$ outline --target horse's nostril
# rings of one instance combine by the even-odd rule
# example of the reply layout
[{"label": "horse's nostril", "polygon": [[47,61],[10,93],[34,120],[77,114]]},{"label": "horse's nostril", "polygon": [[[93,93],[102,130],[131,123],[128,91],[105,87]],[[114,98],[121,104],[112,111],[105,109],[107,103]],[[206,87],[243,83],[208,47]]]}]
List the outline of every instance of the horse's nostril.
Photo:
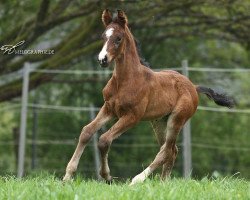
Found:
[{"label": "horse's nostril", "polygon": [[106,55],[103,59],[98,58],[98,61],[101,66],[107,66],[108,62],[108,59]]},{"label": "horse's nostril", "polygon": [[105,56],[103,60],[104,63],[108,62],[107,61],[107,56]]}]

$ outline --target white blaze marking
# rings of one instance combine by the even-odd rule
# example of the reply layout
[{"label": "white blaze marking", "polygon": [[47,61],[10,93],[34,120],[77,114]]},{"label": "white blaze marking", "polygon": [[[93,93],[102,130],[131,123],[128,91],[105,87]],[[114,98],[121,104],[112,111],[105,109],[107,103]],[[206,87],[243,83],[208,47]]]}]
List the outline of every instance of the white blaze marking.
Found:
[{"label": "white blaze marking", "polygon": [[107,38],[109,39],[109,37],[113,34],[114,28],[110,28],[105,32],[107,33],[105,33]]},{"label": "white blaze marking", "polygon": [[105,33],[105,34],[107,38],[107,40],[98,56],[99,61],[100,60],[103,60],[107,54],[107,46],[110,36],[113,34],[114,28],[109,28]]},{"label": "white blaze marking", "polygon": [[107,46],[108,40],[104,45],[100,53],[99,54],[98,58],[99,60],[103,60],[107,54]]},{"label": "white blaze marking", "polygon": [[131,184],[129,185],[134,185],[134,184],[143,182],[151,173],[152,172],[150,168],[151,167],[147,167],[145,170],[133,178]]}]

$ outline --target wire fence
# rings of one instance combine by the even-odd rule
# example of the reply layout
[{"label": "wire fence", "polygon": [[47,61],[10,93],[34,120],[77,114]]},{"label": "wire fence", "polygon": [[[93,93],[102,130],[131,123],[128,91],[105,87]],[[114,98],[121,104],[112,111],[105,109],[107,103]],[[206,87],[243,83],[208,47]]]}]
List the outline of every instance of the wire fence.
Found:
[{"label": "wire fence", "polygon": [[[91,111],[98,112],[100,108],[98,107],[87,107],[89,106],[82,107],[78,107],[70,105],[55,105],[36,103],[28,103],[26,108],[32,109],[36,109],[36,113],[54,113],[59,112],[70,113],[81,112],[88,113]],[[218,151],[222,150],[242,152],[250,152],[250,146],[243,146],[234,142],[227,144],[222,144],[210,143],[205,141],[201,142],[197,142],[197,138],[193,135],[192,140],[190,145],[194,148],[209,150],[214,150]],[[140,137],[140,142],[135,142],[131,143],[130,141],[133,140],[133,136],[127,136],[122,139],[126,142],[120,143],[114,143],[112,146],[115,148],[127,149],[132,148],[140,148],[138,149],[151,148],[156,151],[159,147],[156,141],[148,142],[153,137],[144,136]],[[94,71],[90,70],[86,71],[76,70],[44,70],[32,69],[29,73],[51,73],[69,75],[94,75],[105,76],[110,75],[113,71]],[[36,139],[35,142],[31,139],[27,139],[25,143],[29,146],[33,145],[40,146],[75,146],[77,143],[77,139],[56,139],[50,140]],[[212,68],[193,68],[189,67],[188,70],[190,72],[196,72],[229,73],[249,73],[250,69],[234,69]],[[219,113],[250,114],[250,109],[229,109],[219,108],[204,106],[199,106],[198,109],[200,111],[205,111]],[[22,105],[19,103],[14,103],[0,109],[0,113],[6,112],[12,110],[19,113]],[[0,146],[16,146],[18,145],[17,141],[0,141]],[[116,163],[112,162],[112,167],[125,165],[121,163]],[[181,71],[183,68],[171,68],[171,70],[176,70]],[[184,143],[180,142],[179,141],[178,146],[182,148]],[[93,171],[93,168],[85,168],[85,171]],[[193,164],[194,166],[198,166],[200,164],[194,161]],[[92,143],[88,145],[91,149],[93,145]],[[60,169],[54,168],[54,170],[62,171]],[[51,172],[52,169],[46,170]],[[74,135],[78,135],[78,133],[74,133]],[[154,71],[160,71],[159,69]],[[144,138],[146,142],[143,142]],[[220,167],[224,167],[221,164]],[[242,168],[248,168],[247,166]]]},{"label": "wire fence", "polygon": [[[224,145],[218,146],[218,144],[204,143],[202,143],[192,142],[191,146],[203,149],[220,149],[224,150],[241,151],[250,151],[250,145],[249,147],[245,147],[237,146],[235,148],[235,143]],[[36,142],[35,142],[37,146],[44,145],[63,145],[76,146],[77,144],[77,140],[36,140]],[[129,143],[117,144],[112,144],[113,147],[126,148],[134,147],[135,148],[143,148],[158,147],[160,146],[156,143],[136,143],[132,144],[128,142]],[[12,141],[6,141],[4,142],[0,142],[1,147],[2,146],[17,145],[19,144]],[[27,139],[26,142],[27,145],[32,145],[33,143],[33,141],[29,139]],[[180,143],[177,143],[177,146],[181,147],[184,144]],[[95,145],[92,144],[89,144],[87,145],[91,147]],[[145,137],[147,140],[151,137]]]},{"label": "wire fence", "polygon": [[[85,111],[89,111],[92,109],[94,109],[94,111],[99,111],[100,109],[100,107],[92,107],[94,108],[86,107],[67,106],[57,105],[39,104],[35,104],[29,103],[28,106],[30,108],[35,108],[44,109],[48,110],[43,112],[57,112],[55,111],[62,112],[66,112],[75,111],[80,112]],[[234,113],[250,114],[250,109],[236,109],[230,108],[232,109],[223,108],[219,108],[204,106],[198,106],[197,110],[210,111],[215,112]],[[20,109],[21,105],[22,104],[13,104],[15,105],[11,105],[1,108],[0,109],[0,113],[9,110]],[[37,111],[40,112],[42,111]]]}]

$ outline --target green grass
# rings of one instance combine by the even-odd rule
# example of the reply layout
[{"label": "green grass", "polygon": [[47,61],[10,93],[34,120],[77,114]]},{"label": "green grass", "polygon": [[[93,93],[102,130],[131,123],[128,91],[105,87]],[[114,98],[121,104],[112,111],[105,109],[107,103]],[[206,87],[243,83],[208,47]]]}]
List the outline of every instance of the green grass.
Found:
[{"label": "green grass", "polygon": [[212,180],[205,178],[199,181],[191,179],[190,180],[178,179],[174,178],[168,181],[162,182],[158,178],[146,180],[144,183],[133,186],[128,186],[129,182],[123,183],[115,183],[111,185],[108,185],[101,181],[99,182],[91,180],[84,180],[78,177],[74,181],[66,183],[61,182],[60,180],[52,176],[38,176],[40,177],[33,178],[17,179],[13,177],[0,177],[0,200],[9,199],[23,199],[27,200],[30,199],[34,200],[39,199],[53,200],[57,199],[84,200],[98,199],[113,200],[122,199],[126,200],[139,199],[185,199],[189,199],[193,200],[198,199],[216,199],[220,200],[227,199],[250,199],[250,182],[242,179],[228,178]]}]

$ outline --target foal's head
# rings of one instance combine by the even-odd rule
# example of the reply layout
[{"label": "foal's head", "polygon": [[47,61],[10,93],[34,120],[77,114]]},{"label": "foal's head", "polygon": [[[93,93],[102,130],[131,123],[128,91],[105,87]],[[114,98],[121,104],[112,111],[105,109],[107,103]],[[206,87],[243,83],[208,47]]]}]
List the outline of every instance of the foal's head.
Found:
[{"label": "foal's head", "polygon": [[117,10],[116,17],[113,19],[111,12],[107,9],[103,11],[102,17],[102,21],[106,29],[102,35],[102,36],[104,40],[104,45],[101,51],[98,56],[98,60],[101,66],[103,67],[107,67],[110,62],[111,62],[121,54],[123,53],[125,44],[125,38],[127,26],[127,18],[124,12],[120,10]]}]

